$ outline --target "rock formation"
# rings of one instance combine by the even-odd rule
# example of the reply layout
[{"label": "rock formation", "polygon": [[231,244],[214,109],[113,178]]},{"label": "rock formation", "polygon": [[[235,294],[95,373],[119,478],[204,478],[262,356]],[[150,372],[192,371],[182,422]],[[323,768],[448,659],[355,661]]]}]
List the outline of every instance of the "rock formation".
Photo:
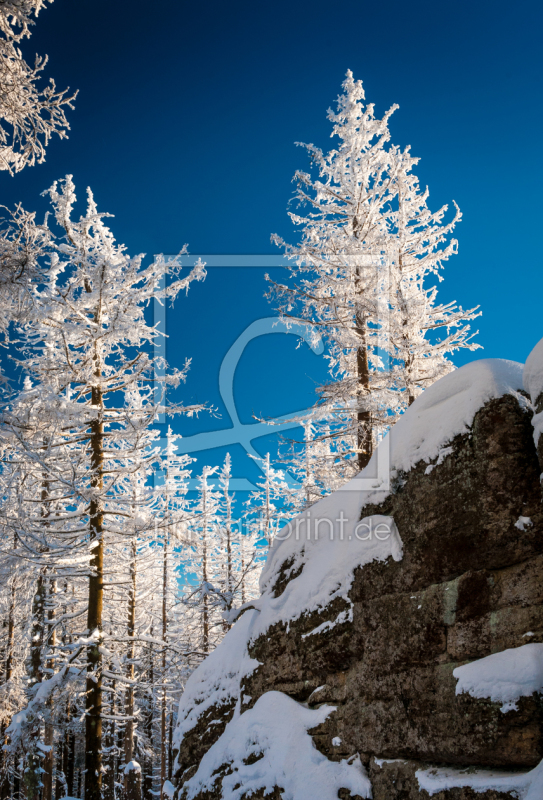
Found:
[{"label": "rock formation", "polygon": [[241,800],[252,798],[415,800],[506,800],[543,800],[543,578],[543,513],[541,483],[543,462],[543,339],[532,353],[524,369],[511,361],[485,360],[463,367],[428,389],[393,428],[364,472],[342,490],[317,503],[274,543],[262,575],[262,597],[243,611],[222,644],[192,675],[181,700],[176,738],[176,781],[178,798]]}]

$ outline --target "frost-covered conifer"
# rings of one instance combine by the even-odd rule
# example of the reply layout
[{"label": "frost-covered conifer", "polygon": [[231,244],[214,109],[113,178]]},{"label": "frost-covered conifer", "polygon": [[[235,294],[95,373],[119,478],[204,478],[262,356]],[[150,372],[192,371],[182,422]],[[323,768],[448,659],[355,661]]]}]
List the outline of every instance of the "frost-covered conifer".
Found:
[{"label": "frost-covered conifer", "polygon": [[[53,690],[68,679],[74,665],[87,671],[85,731],[86,775],[96,775],[96,780],[84,782],[86,798],[100,798],[102,738],[103,673],[107,639],[103,624],[105,578],[114,568],[113,553],[123,533],[123,521],[134,519],[133,495],[125,490],[135,470],[148,469],[158,460],[157,433],[150,427],[165,406],[169,413],[196,413],[202,406],[186,407],[166,402],[165,388],[183,381],[187,370],[162,372],[149,351],[157,334],[145,317],[145,309],[154,297],[165,303],[206,273],[200,261],[185,278],[180,277],[181,261],[156,261],[146,267],[141,256],[131,258],[116,244],[89,192],[87,211],[78,221],[73,221],[74,187],[69,176],[58,189],[56,183],[49,192],[56,220],[64,235],[51,245],[49,263],[31,294],[33,313],[21,332],[24,352],[17,361],[31,381],[26,390],[27,422],[9,408],[4,411],[4,436],[31,463],[35,482],[41,479],[46,491],[47,514],[35,513],[27,540],[37,555],[54,554],[55,580],[87,585],[86,597],[77,591],[75,614],[86,613],[86,628],[63,650],[64,656],[52,678],[42,681],[25,717],[13,720],[9,730],[14,747],[24,734],[24,726],[33,716],[42,714]],[[163,286],[164,273],[169,274],[170,284]]]},{"label": "frost-covered conifer", "polygon": [[458,348],[476,348],[470,337],[468,321],[477,315],[475,309],[465,312],[454,303],[438,305],[435,286],[426,280],[440,271],[441,263],[456,251],[456,242],[449,237],[460,215],[444,223],[445,207],[432,214],[427,207],[428,192],[420,192],[412,167],[417,161],[406,151],[390,145],[389,119],[395,105],[380,119],[375,116],[373,104],[366,104],[362,85],[348,71],[336,110],[327,112],[339,144],[327,154],[313,145],[305,145],[318,174],[296,173],[298,205],[308,207],[307,215],[289,213],[293,223],[301,229],[299,245],[290,246],[277,236],[271,237],[294,262],[290,268],[292,280],[289,284],[272,284],[272,292],[286,321],[294,319],[307,323],[316,339],[323,338],[327,344],[331,381],[322,387],[312,420],[317,429],[315,438],[329,437],[334,458],[331,472],[343,480],[368,464],[376,441],[401,414],[420,390],[453,368],[446,356]]},{"label": "frost-covered conifer", "polygon": [[417,176],[412,171],[420,159],[411,156],[409,148],[391,147],[390,154],[393,175],[392,190],[395,196],[386,213],[387,230],[386,261],[387,282],[385,286],[388,309],[386,320],[386,335],[390,364],[391,384],[395,405],[391,404],[391,410],[397,416],[428,386],[455,368],[447,356],[459,349],[475,349],[480,346],[473,342],[468,322],[478,316],[477,309],[465,311],[454,302],[438,304],[436,279],[442,281],[441,270],[445,261],[457,252],[458,242],[450,236],[462,216],[458,207],[455,203],[455,215],[448,221],[444,221],[448,210],[446,205],[433,213],[428,207],[429,189],[421,190]]},{"label": "frost-covered conifer", "polygon": [[263,539],[267,542],[268,548],[272,545],[275,534],[292,515],[290,507],[295,497],[295,492],[289,484],[284,472],[271,466],[270,454],[268,452],[264,458],[256,457],[249,454],[252,459],[258,463],[264,476],[256,483],[257,490],[250,493],[246,503],[246,512],[247,526],[254,540]]}]

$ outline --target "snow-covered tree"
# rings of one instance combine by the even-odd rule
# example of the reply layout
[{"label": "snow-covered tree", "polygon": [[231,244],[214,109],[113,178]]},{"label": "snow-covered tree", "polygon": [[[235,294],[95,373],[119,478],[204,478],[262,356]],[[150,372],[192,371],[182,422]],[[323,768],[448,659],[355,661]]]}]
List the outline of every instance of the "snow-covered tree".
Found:
[{"label": "snow-covered tree", "polygon": [[[409,173],[416,162],[407,151],[390,145],[389,117],[398,106],[394,106],[380,119],[375,116],[373,104],[366,104],[362,85],[348,71],[336,110],[327,112],[339,144],[327,154],[313,145],[305,145],[318,174],[296,173],[298,205],[310,207],[306,216],[290,212],[293,223],[302,229],[299,245],[288,245],[276,235],[272,238],[294,262],[290,267],[292,281],[287,284],[272,283],[272,292],[286,321],[294,319],[307,323],[316,339],[323,338],[327,344],[331,381],[320,389],[320,398],[313,417],[313,425],[326,427],[336,455],[335,470],[343,480],[368,464],[377,438],[396,420],[420,390],[453,367],[446,356],[457,348],[474,348],[467,322],[477,315],[475,308],[465,312],[454,304],[436,305],[436,287],[425,282],[456,249],[456,242],[448,240],[460,213],[444,224],[445,207],[432,214],[426,206],[428,192],[420,193],[416,177]],[[445,330],[445,338],[439,342],[435,333]]]},{"label": "snow-covered tree", "polygon": [[[32,464],[37,482],[40,471],[47,488],[48,514],[35,513],[30,536],[36,553],[53,552],[56,579],[85,581],[88,589],[82,605],[87,617],[87,633],[71,644],[62,668],[34,696],[26,720],[44,712],[45,705],[75,664],[86,667],[85,714],[85,775],[97,777],[85,782],[85,797],[98,799],[101,795],[103,668],[107,636],[103,626],[105,575],[113,568],[110,562],[126,519],[133,519],[133,495],[122,490],[123,482],[137,469],[148,468],[158,459],[157,432],[150,427],[165,406],[168,414],[197,412],[202,406],[187,407],[167,402],[166,385],[176,385],[185,378],[186,371],[161,371],[149,350],[158,334],[143,313],[152,299],[173,300],[180,291],[206,275],[200,261],[185,278],[180,276],[181,259],[144,265],[142,256],[131,258],[115,242],[89,192],[87,211],[77,222],[72,219],[75,194],[70,176],[58,188],[56,184],[49,191],[56,219],[64,235],[51,245],[49,263],[38,284],[32,288],[33,314],[21,332],[25,350],[17,362],[33,383],[26,386],[27,418],[4,410],[4,434]],[[16,720],[10,727],[12,741],[20,740],[21,727]],[[170,284],[163,286],[164,274],[169,274]]]},{"label": "snow-covered tree", "polygon": [[477,309],[465,311],[454,302],[438,305],[435,278],[442,280],[441,270],[444,262],[457,252],[458,242],[450,236],[461,217],[459,207],[454,203],[456,214],[447,222],[443,221],[448,210],[447,204],[434,213],[428,207],[429,189],[421,190],[417,176],[411,171],[420,160],[411,156],[409,148],[392,147],[390,153],[393,175],[394,199],[386,213],[387,229],[386,265],[387,271],[386,297],[389,311],[387,315],[387,341],[397,408],[401,412],[429,385],[455,368],[447,356],[459,349],[476,349],[468,322],[478,316]]},{"label": "snow-covered tree", "polygon": [[285,472],[272,467],[269,453],[263,458],[249,455],[261,468],[263,475],[261,479],[256,483],[257,489],[251,492],[246,502],[246,513],[247,527],[251,534],[252,538],[256,540],[263,539],[267,542],[268,548],[272,545],[275,534],[292,515],[291,506],[295,497],[295,492],[289,484]]},{"label": "snow-covered tree", "polygon": [[20,172],[24,167],[44,162],[46,149],[53,134],[65,139],[69,127],[63,107],[73,108],[74,95],[69,95],[68,90],[57,91],[53,79],[43,88],[37,86],[47,62],[47,57],[41,58],[37,56],[32,67],[24,60],[19,46],[22,39],[29,36],[35,17],[46,4],[42,0],[7,0],[0,5],[0,121],[0,168],[11,173]]}]

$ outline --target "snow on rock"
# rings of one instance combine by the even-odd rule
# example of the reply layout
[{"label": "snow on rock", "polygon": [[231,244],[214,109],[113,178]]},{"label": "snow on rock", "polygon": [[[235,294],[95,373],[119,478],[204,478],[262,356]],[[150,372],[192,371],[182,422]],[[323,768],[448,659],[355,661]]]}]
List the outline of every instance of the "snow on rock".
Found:
[{"label": "snow on rock", "polygon": [[175,793],[175,788],[173,784],[168,780],[166,780],[163,785],[162,793],[164,797],[170,798],[168,800],[173,800]]},{"label": "snow on rock", "polygon": [[[538,398],[543,392],[543,339],[541,339],[529,355],[525,365],[523,375],[524,387],[530,396],[532,403],[536,403]],[[543,410],[533,416],[532,422],[534,429],[534,439],[536,446],[543,431]]]},{"label": "snow on rock", "polygon": [[250,630],[257,612],[249,610],[244,613],[239,621],[230,630],[218,646],[199,666],[188,679],[179,703],[178,720],[173,743],[174,749],[178,747],[184,735],[195,726],[198,720],[206,711],[214,706],[221,706],[237,700],[239,696],[241,679],[250,673],[259,665],[258,661],[249,657],[247,651],[247,643],[250,637]]},{"label": "snow on rock", "polygon": [[516,709],[516,702],[520,697],[543,691],[543,644],[529,643],[518,647],[505,650],[456,668],[452,674],[458,681],[455,694],[466,692],[476,698],[489,698],[494,701],[503,703],[501,711]]},{"label": "snow on rock", "polygon": [[425,390],[390,431],[391,468],[407,472],[421,460],[429,461],[440,456],[440,449],[458,435],[468,432],[476,413],[486,402],[512,392],[516,393],[523,385],[523,366],[516,362],[500,359],[482,359],[468,364],[445,376]]},{"label": "snow on rock", "polygon": [[253,708],[235,717],[227,726],[222,736],[205,754],[195,775],[184,784],[182,797],[190,800],[202,792],[211,791],[217,778],[216,771],[226,764],[232,772],[223,778],[221,796],[234,800],[260,792],[267,795],[277,786],[283,788],[282,796],[299,800],[337,800],[339,788],[344,788],[363,798],[371,798],[371,785],[359,758],[335,762],[329,760],[316,749],[308,730],[322,723],[333,710],[333,706],[323,706],[316,710],[308,709],[281,692],[271,691],[261,696]]},{"label": "snow on rock", "polygon": [[524,367],[523,376],[523,386],[530,396],[533,403],[535,403],[540,394],[543,392],[543,339],[541,339],[531,352]]},{"label": "snow on rock", "polygon": [[464,787],[468,787],[477,793],[491,791],[509,793],[520,800],[540,800],[543,796],[543,760],[535,769],[524,773],[493,770],[475,770],[471,767],[465,770],[450,768],[432,768],[424,770],[418,770],[415,774],[421,790],[425,790],[430,796],[445,790]]},{"label": "snow on rock", "polygon": [[[274,623],[296,619],[302,614],[323,608],[338,596],[346,599],[356,568],[373,560],[402,559],[402,539],[390,517],[368,517],[360,521],[361,510],[368,502],[380,502],[386,497],[386,491],[361,489],[361,478],[373,477],[380,453],[375,453],[367,468],[339,490],[317,502],[278,533],[261,576],[262,597],[253,605],[261,612],[252,632],[253,639]],[[389,448],[391,475],[408,471],[421,460],[430,461],[437,458],[439,464],[451,451],[447,445],[456,435],[468,432],[477,411],[488,401],[509,393],[516,393],[522,386],[522,364],[500,359],[484,359],[469,364],[449,374],[428,388],[404,414],[381,443],[379,448]],[[301,569],[301,574],[289,582],[279,598],[273,598],[273,588],[286,561],[290,565],[287,572],[293,576]]]},{"label": "snow on rock", "polygon": [[[403,554],[401,538],[392,517],[376,515],[361,519],[362,509],[369,503],[379,503],[388,495],[374,478],[383,447],[390,456],[390,475],[408,471],[419,461],[444,460],[450,453],[448,446],[456,435],[468,432],[478,410],[488,401],[509,393],[517,394],[522,385],[522,364],[498,359],[485,359],[466,365],[431,385],[412,405],[385,438],[365,470],[339,490],[317,502],[277,534],[262,573],[260,582],[261,598],[250,603],[219,646],[189,678],[180,705],[174,747],[178,748],[183,738],[207,711],[239,700],[241,680],[259,665],[248,656],[247,646],[279,622],[288,625],[303,615],[325,610],[336,598],[345,601],[333,620],[326,620],[304,635],[319,634],[351,619],[352,605],[348,595],[357,568],[374,561],[401,560]],[[262,696],[252,709],[239,714],[239,705],[221,737],[205,755],[195,776],[187,784],[193,797],[203,782],[210,783],[213,770],[226,759],[236,764],[236,775],[226,777],[224,795],[234,800],[240,793],[233,788],[243,775],[244,792],[250,786],[261,789],[263,779],[289,790],[295,799],[337,797],[336,784],[336,776],[343,775],[337,786],[347,787],[351,775],[354,795],[369,796],[369,785],[360,765],[330,762],[316,751],[307,732],[324,712],[305,709],[287,697],[275,692]],[[263,758],[249,765],[243,763],[251,747],[263,752]],[[468,673],[461,673],[463,687]],[[296,742],[295,731],[303,746]]]},{"label": "snow on rock", "polygon": [[[262,596],[251,604],[260,612],[251,631],[251,639],[255,639],[275,623],[292,621],[304,614],[325,609],[335,598],[342,598],[349,604],[348,595],[356,568],[375,560],[383,561],[390,557],[397,561],[402,559],[402,543],[393,519],[387,516],[376,515],[360,520],[360,492],[350,490],[350,483],[344,489],[320,500],[290,526],[286,526],[278,536],[261,575]],[[301,568],[301,573],[290,580],[279,597],[274,597],[274,588],[286,559],[291,564],[289,571],[292,575]],[[333,621],[318,626],[313,633],[329,629],[349,619],[349,614],[344,611]]]}]

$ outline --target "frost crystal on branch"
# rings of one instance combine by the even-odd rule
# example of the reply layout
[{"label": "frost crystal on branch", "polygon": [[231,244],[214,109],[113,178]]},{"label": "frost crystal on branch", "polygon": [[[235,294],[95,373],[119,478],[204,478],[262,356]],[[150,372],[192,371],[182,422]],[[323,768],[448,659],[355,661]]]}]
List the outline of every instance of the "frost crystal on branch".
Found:
[{"label": "frost crystal on branch", "polygon": [[29,26],[33,25],[32,15],[36,15],[46,4],[41,0],[7,0],[0,3],[0,120],[0,170],[8,170],[11,174],[21,171],[24,167],[44,162],[46,148],[54,132],[64,139],[69,128],[64,107],[72,108],[76,94],[69,95],[69,90],[57,91],[53,79],[43,89],[37,86],[47,62],[47,57],[36,56],[33,67],[26,62],[19,48],[20,41],[31,34]]}]

